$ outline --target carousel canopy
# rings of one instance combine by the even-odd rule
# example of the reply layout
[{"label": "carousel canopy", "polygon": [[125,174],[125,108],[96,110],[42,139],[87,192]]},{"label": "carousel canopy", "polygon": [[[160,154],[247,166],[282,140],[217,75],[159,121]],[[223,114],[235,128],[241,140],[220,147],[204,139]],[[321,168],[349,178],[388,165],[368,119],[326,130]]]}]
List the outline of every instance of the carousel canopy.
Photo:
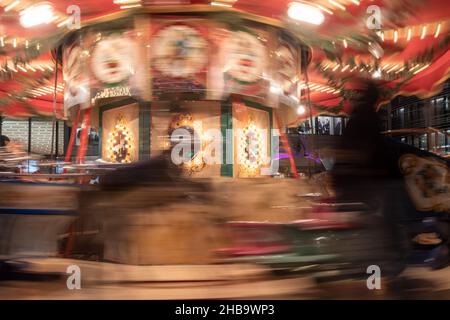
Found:
[{"label": "carousel canopy", "polygon": [[145,11],[156,12],[222,11],[232,13],[243,13],[273,21],[289,30],[311,49],[311,55],[306,71],[300,78],[301,102],[308,98],[312,102],[314,113],[339,113],[348,111],[347,100],[354,88],[354,79],[363,78],[376,79],[385,89],[384,102],[399,94],[426,97],[437,93],[448,76],[450,65],[448,48],[450,24],[448,17],[450,2],[438,0],[314,0],[304,1],[270,0],[261,1],[253,0],[103,0],[89,1],[57,0],[43,1],[21,0],[1,0],[0,19],[0,113],[7,116],[22,117],[33,115],[42,115],[62,117],[62,106],[64,85],[60,69],[56,64],[54,50],[65,36],[71,32],[67,25],[75,22],[71,18],[79,14],[81,27],[122,16]]}]

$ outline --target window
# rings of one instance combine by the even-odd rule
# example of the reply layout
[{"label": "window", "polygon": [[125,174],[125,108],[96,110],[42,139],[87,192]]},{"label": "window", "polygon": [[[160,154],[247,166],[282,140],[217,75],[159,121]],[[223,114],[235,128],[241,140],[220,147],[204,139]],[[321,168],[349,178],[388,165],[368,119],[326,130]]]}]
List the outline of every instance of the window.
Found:
[{"label": "window", "polygon": [[423,150],[427,150],[427,144],[428,146],[427,139],[427,134],[423,134],[421,135],[420,135],[419,139],[419,143],[418,147]]},{"label": "window", "polygon": [[332,124],[331,123],[332,118],[330,117],[329,117],[320,116],[316,118],[316,122],[317,134],[326,135],[330,135],[330,128]]},{"label": "window", "polygon": [[342,118],[334,118],[333,121],[334,119],[333,135],[342,135]]}]

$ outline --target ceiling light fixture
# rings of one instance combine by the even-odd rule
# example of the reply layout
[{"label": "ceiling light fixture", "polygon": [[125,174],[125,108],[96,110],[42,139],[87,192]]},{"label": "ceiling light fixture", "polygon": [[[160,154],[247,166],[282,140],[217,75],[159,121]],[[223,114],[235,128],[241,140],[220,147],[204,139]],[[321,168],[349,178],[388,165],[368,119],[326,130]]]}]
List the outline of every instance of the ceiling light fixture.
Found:
[{"label": "ceiling light fixture", "polygon": [[19,65],[17,65],[17,69],[18,68],[23,71],[26,72],[27,72],[27,70],[21,66]]},{"label": "ceiling light fixture", "polygon": [[11,3],[7,6],[4,9],[5,12],[7,12],[14,8],[16,6],[20,3],[20,0],[16,0],[18,1],[15,1]]},{"label": "ceiling light fixture", "polygon": [[299,115],[304,114],[306,110],[304,106],[303,105],[299,105],[297,109],[297,114]]},{"label": "ceiling light fixture", "polygon": [[426,64],[426,65],[413,72],[413,74],[416,74],[422,71],[427,68],[430,64]]},{"label": "ceiling light fixture", "polygon": [[329,0],[329,3],[339,8],[340,9],[345,11],[346,10],[345,6],[344,6],[341,4],[333,0]]},{"label": "ceiling light fixture", "polygon": [[114,0],[113,3],[116,4],[133,4],[141,2],[141,0]]},{"label": "ceiling light fixture", "polygon": [[53,21],[55,17],[54,14],[52,4],[44,2],[28,7],[27,9],[23,10],[19,13],[20,17],[20,23],[23,27],[28,28],[39,25],[43,24],[47,24]]},{"label": "ceiling light fixture", "polygon": [[407,35],[407,41],[410,41],[411,39],[412,33],[412,29],[410,28],[408,28]]},{"label": "ceiling light fixture", "polygon": [[420,39],[421,39],[421,40],[425,38],[427,30],[427,26],[425,25],[422,27],[422,31]]},{"label": "ceiling light fixture", "polygon": [[126,5],[120,6],[120,9],[127,9],[140,7],[143,5],[139,4],[134,4],[130,5]]},{"label": "ceiling light fixture", "polygon": [[381,71],[379,68],[372,73],[372,78],[378,79],[376,78],[381,78]]},{"label": "ceiling light fixture", "polygon": [[305,22],[316,25],[322,24],[324,20],[324,16],[320,9],[314,6],[308,4],[297,2],[291,2],[288,9],[287,13],[290,18],[294,20]]},{"label": "ceiling light fixture", "polygon": [[329,13],[327,14],[333,15],[333,11],[330,10],[318,4],[316,6],[323,11]]},{"label": "ceiling light fixture", "polygon": [[227,3],[217,2],[211,2],[210,4],[213,6],[217,6],[228,7],[232,7],[232,5]]},{"label": "ceiling light fixture", "polygon": [[434,37],[437,38],[439,35],[441,27],[441,23],[440,22],[437,26]]}]

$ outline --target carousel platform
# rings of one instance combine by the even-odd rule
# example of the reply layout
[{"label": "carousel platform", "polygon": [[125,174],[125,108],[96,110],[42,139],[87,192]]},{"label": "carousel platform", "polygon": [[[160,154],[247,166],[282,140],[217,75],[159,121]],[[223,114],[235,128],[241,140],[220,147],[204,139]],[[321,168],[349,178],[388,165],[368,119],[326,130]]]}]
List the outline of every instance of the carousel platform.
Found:
[{"label": "carousel platform", "polygon": [[[54,258],[45,259],[39,258],[16,259],[14,263],[18,268],[18,272],[12,280],[2,281],[1,299],[113,299],[223,299],[266,298],[295,296],[302,292],[310,295],[315,289],[313,280],[301,277],[276,278],[271,275],[268,269],[260,266],[248,264],[200,265],[181,265],[137,266]],[[67,277],[66,270],[68,266],[76,264],[81,268],[81,290],[68,290],[66,284]],[[59,278],[46,278],[46,281],[30,281],[30,275],[39,276],[59,275]],[[25,276],[21,280],[19,275]]]}]

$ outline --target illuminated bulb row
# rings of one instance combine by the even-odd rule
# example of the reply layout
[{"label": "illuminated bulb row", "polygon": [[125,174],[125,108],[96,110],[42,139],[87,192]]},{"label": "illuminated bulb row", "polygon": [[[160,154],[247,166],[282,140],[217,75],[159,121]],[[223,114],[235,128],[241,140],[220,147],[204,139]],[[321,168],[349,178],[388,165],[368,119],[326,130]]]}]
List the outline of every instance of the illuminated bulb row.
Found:
[{"label": "illuminated bulb row", "polygon": [[[379,69],[375,74],[381,76],[381,71],[386,73],[390,73],[395,71],[395,75],[405,70],[404,66],[400,68],[401,64],[386,64]],[[353,72],[359,67],[355,65],[351,70],[349,65],[342,66],[339,64],[337,64],[330,70],[335,71],[342,67],[340,72],[344,72],[348,70],[349,72]],[[328,92],[323,88],[325,87],[318,84],[310,84],[310,90],[313,90],[323,92]],[[414,74],[418,72],[414,69],[419,68],[421,72],[424,69],[430,65],[421,65],[417,64],[408,70],[411,72],[414,71]],[[329,63],[324,66],[322,70],[326,70],[330,68],[334,63]],[[361,73],[366,71],[362,66],[359,70]],[[373,72],[374,68],[372,67],[368,72]],[[301,88],[304,88],[304,85],[301,85]]]},{"label": "illuminated bulb row", "polygon": [[[17,48],[19,44],[19,42],[17,38],[12,38],[11,42],[9,43],[11,44],[13,48]],[[8,43],[5,38],[5,36],[1,36],[0,39],[0,47],[5,47]],[[29,40],[24,40],[23,42],[24,44],[24,46],[27,50],[29,47]],[[41,49],[40,48],[40,44],[37,44],[36,47],[37,50]]]},{"label": "illuminated bulb row", "polygon": [[[309,83],[309,88],[311,91],[315,91],[329,93],[338,93],[339,91],[331,87],[319,84],[313,83]],[[300,87],[301,89],[306,88],[306,84],[302,83],[301,82]]]},{"label": "illuminated bulb row", "polygon": [[237,0],[215,0],[217,1],[213,1],[210,3],[212,6],[227,7],[232,7]]},{"label": "illuminated bulb row", "polygon": [[[423,40],[429,33],[428,34],[429,29],[430,29],[428,25],[423,25],[420,29],[420,39]],[[441,31],[442,25],[443,24],[439,23],[435,27],[433,35],[435,39],[436,38],[440,35]],[[413,32],[412,27],[408,27],[406,30],[406,41],[410,41],[411,40],[413,36]],[[399,39],[399,30],[394,30],[393,33],[393,43],[397,43]],[[385,32],[381,31],[377,33],[383,42],[384,40],[384,33]]]},{"label": "illuminated bulb row", "polygon": [[124,9],[122,10],[128,9],[140,7],[142,6],[141,0],[114,0],[113,3],[119,5],[120,5],[120,9]]},{"label": "illuminated bulb row", "polygon": [[[44,95],[54,94],[54,86],[52,85],[47,85],[49,86],[44,86],[34,89],[29,90],[28,93],[34,96],[35,97],[46,96]],[[58,84],[56,88],[56,92],[62,92],[64,89],[64,85],[62,84]]]},{"label": "illuminated bulb row", "polygon": [[[23,66],[21,65],[17,65],[17,66],[17,70],[15,66],[11,64],[12,65],[8,65],[8,69],[12,70],[14,72],[18,72],[18,69],[24,72],[28,72],[28,70],[35,72],[39,69],[41,71],[47,71],[45,70],[53,71],[54,69],[51,65],[45,64],[36,64],[30,65],[32,64],[27,64]],[[2,71],[7,71],[4,69],[2,69]]]}]

